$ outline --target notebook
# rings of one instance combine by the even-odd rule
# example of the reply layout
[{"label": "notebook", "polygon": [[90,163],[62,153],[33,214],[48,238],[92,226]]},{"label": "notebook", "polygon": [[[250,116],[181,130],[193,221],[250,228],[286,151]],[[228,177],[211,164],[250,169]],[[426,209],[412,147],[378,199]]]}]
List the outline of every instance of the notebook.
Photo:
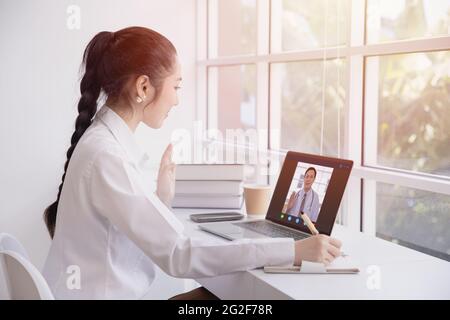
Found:
[{"label": "notebook", "polygon": [[316,274],[356,274],[360,272],[359,268],[355,267],[354,262],[347,256],[345,257],[340,257],[327,266],[321,263],[316,263],[307,261],[303,261],[301,266],[264,266],[264,273],[283,273]]}]

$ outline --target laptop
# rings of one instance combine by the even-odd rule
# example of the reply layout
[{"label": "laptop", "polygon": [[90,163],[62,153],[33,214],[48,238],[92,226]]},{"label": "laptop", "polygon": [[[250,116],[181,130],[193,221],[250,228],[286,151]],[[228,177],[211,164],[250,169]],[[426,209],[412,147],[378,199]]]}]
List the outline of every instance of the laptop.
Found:
[{"label": "laptop", "polygon": [[200,229],[229,240],[234,240],[246,238],[288,237],[298,240],[312,236],[311,232],[302,218],[302,214],[307,215],[319,233],[329,235],[331,234],[346,185],[353,166],[353,161],[349,160],[320,156],[289,151],[283,164],[265,219],[252,219],[236,222],[216,222],[199,225]]}]

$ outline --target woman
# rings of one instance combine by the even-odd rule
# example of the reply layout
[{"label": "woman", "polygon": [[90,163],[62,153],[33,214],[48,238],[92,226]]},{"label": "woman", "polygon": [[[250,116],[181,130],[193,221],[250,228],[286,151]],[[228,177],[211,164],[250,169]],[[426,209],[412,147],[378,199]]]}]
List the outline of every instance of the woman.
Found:
[{"label": "woman", "polygon": [[[171,159],[172,145],[168,146],[163,155],[159,171],[156,192],[152,191],[150,179],[143,174],[147,156],[138,147],[133,134],[140,121],[152,128],[160,128],[172,107],[178,104],[177,92],[181,79],[176,50],[169,40],[157,32],[141,27],[131,27],[114,32],[99,32],[88,44],[83,57],[85,72],[80,84],[81,96],[78,105],[78,113],[56,202],[47,207],[44,217],[53,241],[44,269],[44,274],[56,298],[110,299],[123,298],[130,299],[144,297],[154,279],[154,263],[171,276],[191,278],[212,276],[269,265],[300,263],[307,260],[329,263],[340,254],[340,241],[324,236],[318,236],[295,242],[291,239],[248,240],[228,242],[198,240],[184,235],[182,225],[169,209],[174,193],[175,166]],[[97,101],[102,91],[106,97],[106,104],[97,112]],[[190,297],[203,297],[194,292]]]}]

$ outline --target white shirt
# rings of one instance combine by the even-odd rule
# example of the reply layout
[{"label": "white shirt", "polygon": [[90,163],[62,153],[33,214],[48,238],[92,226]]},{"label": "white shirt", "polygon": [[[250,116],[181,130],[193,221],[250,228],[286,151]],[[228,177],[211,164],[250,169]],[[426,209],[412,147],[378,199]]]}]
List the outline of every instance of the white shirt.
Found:
[{"label": "white shirt", "polygon": [[[251,269],[267,265],[292,264],[294,259],[294,241],[290,239],[248,239],[226,242],[214,239],[209,240],[192,238],[183,234],[183,225],[155,194],[150,180],[143,172],[148,156],[139,149],[132,132],[123,120],[107,106],[103,106],[76,146],[68,167],[59,203],[55,234],[44,268],[43,274],[57,299],[134,299],[143,297],[148,291],[154,277],[154,263],[167,273],[175,277],[198,278]],[[78,275],[80,288],[76,288]]]},{"label": "white shirt", "polygon": [[287,213],[291,215],[298,216],[300,209],[302,200],[306,193],[306,196],[303,211],[312,220],[310,221],[316,222],[319,214],[320,205],[318,195],[312,188],[305,193],[303,188],[296,192],[294,205]]}]

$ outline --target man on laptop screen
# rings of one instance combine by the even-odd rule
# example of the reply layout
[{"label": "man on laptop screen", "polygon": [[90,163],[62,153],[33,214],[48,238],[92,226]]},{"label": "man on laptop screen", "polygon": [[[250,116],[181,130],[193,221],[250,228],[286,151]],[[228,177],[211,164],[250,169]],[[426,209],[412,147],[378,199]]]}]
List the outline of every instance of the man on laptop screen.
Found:
[{"label": "man on laptop screen", "polygon": [[333,168],[316,165],[307,167],[310,164],[303,163],[299,163],[295,173],[288,193],[289,197],[283,207],[283,213],[292,216],[292,218],[301,216],[301,212],[305,213],[314,224],[317,221],[321,206],[332,174]]}]

